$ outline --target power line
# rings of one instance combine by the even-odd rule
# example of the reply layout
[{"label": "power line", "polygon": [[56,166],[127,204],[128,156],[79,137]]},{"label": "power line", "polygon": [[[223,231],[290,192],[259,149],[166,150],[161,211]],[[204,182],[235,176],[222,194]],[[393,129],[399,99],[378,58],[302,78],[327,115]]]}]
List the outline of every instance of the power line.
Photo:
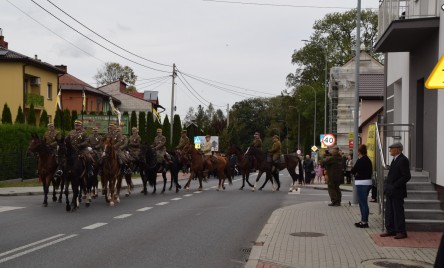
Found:
[{"label": "power line", "polygon": [[[178,69],[177,70],[179,74],[191,88],[192,89],[196,92],[197,96],[198,95],[204,100],[209,103],[211,103],[211,102],[203,98],[191,85],[182,74]],[[224,107],[226,106],[219,105],[215,105],[214,106],[220,107]]]},{"label": "power line", "polygon": [[209,106],[206,104],[197,97],[188,87],[182,80],[179,76],[177,76],[179,80],[184,86],[188,91],[189,92],[193,95],[193,97],[197,100],[202,104],[207,107]]},{"label": "power line", "polygon": [[250,2],[246,2],[232,1],[212,0],[203,0],[201,1],[212,2],[222,3],[233,4],[252,5],[264,6],[283,7],[302,8],[308,8],[327,9],[352,9],[355,7],[348,7],[328,6],[319,6],[303,5],[299,5],[279,4],[262,3]]},{"label": "power line", "polygon": [[70,18],[78,23],[87,29],[91,32],[98,36],[109,43],[126,52],[134,56],[147,61],[153,63],[164,66],[168,67],[172,67],[172,65],[169,65],[157,62],[138,55],[118,45],[99,34],[82,23],[73,17],[56,5],[49,0],[47,0],[48,2]]},{"label": "power line", "polygon": [[5,0],[25,15],[43,27],[58,37],[67,42],[74,47],[78,49],[88,55],[104,63],[106,63],[107,62],[95,56],[84,50],[68,40],[58,34],[40,22],[34,18],[18,7],[12,3],[8,0]]},{"label": "power line", "polygon": [[155,84],[169,78],[169,76],[165,76],[160,78],[150,80],[145,82],[140,83],[136,85],[135,86],[137,87],[142,85],[151,84],[149,85],[148,85],[149,87],[152,84]]},{"label": "power line", "polygon": [[87,36],[68,24],[56,16],[33,0],[30,1],[34,3],[34,4],[38,6],[53,17],[58,20],[62,23],[76,32],[89,40],[99,46],[105,49],[113,54],[129,61],[140,66],[156,71],[167,73],[171,73],[168,71],[166,71],[150,67],[130,59],[106,47],[92,39]]},{"label": "power line", "polygon": [[157,80],[158,81],[154,81],[142,83],[138,85],[136,85],[136,87],[140,87],[140,86],[144,85],[144,86],[140,88],[144,88],[152,86],[162,82],[168,81],[169,77],[165,77],[165,78]]}]

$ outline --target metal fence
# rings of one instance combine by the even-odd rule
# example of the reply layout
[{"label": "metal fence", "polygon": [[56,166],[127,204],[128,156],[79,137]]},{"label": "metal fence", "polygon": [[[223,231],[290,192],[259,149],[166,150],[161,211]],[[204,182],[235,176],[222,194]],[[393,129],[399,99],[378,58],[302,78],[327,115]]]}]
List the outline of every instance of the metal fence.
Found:
[{"label": "metal fence", "polygon": [[36,156],[26,154],[26,150],[15,150],[6,152],[0,151],[0,180],[21,179],[23,180],[35,178],[37,177],[37,165],[38,161]]}]

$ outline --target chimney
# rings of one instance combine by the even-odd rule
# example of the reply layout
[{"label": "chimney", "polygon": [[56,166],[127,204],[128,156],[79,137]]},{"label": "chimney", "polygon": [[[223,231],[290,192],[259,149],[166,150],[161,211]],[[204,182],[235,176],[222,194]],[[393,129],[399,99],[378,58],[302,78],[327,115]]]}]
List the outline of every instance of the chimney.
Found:
[{"label": "chimney", "polygon": [[6,42],[4,41],[4,37],[2,33],[2,28],[0,28],[0,47],[7,49],[8,49],[8,42]]},{"label": "chimney", "polygon": [[67,66],[65,65],[55,65],[55,67],[63,70],[67,73]]}]

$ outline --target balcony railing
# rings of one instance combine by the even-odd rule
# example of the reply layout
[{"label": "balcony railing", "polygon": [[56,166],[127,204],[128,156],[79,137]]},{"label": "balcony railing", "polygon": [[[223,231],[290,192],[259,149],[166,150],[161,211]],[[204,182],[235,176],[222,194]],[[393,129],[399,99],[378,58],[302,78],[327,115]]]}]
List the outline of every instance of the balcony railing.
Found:
[{"label": "balcony railing", "polygon": [[27,93],[26,104],[29,106],[31,106],[32,103],[34,106],[35,107],[44,107],[44,97],[40,95],[31,93],[29,93],[28,95]]},{"label": "balcony railing", "polygon": [[378,29],[378,36],[381,37],[388,27],[392,21],[396,20],[411,19],[423,18],[430,17],[435,17],[439,16],[441,5],[439,0],[380,0],[379,14]]}]

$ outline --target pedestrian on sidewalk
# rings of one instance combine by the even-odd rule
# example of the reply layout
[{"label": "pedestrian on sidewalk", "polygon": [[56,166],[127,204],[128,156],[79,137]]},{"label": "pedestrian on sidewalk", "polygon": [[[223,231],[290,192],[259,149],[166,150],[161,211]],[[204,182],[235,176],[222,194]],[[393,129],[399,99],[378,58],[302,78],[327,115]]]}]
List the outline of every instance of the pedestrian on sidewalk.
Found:
[{"label": "pedestrian on sidewalk", "polygon": [[318,180],[318,183],[322,183],[322,178],[324,170],[323,169],[321,163],[321,161],[318,161],[318,162],[315,169],[316,173],[316,176]]},{"label": "pedestrian on sidewalk", "polygon": [[351,184],[351,171],[353,167],[353,162],[352,158],[350,154],[347,155],[346,166],[345,172],[346,182],[347,184]]},{"label": "pedestrian on sidewalk", "polygon": [[371,160],[367,157],[367,146],[363,144],[358,147],[358,159],[357,161],[351,170],[351,174],[354,175],[357,194],[361,215],[361,221],[355,224],[356,227],[361,228],[369,228],[368,221],[369,214],[368,197],[368,191],[372,184],[372,164]]},{"label": "pedestrian on sidewalk", "polygon": [[328,191],[331,201],[327,206],[341,206],[341,200],[342,196],[341,194],[340,185],[343,180],[342,158],[339,154],[339,147],[336,146],[331,149],[331,156],[326,158],[328,159],[323,161],[323,165],[327,172],[328,180]]},{"label": "pedestrian on sidewalk", "polygon": [[384,182],[384,193],[386,197],[385,214],[385,221],[386,233],[379,234],[382,237],[394,236],[395,239],[402,239],[407,238],[406,226],[405,225],[404,203],[404,199],[407,195],[406,184],[411,179],[409,160],[402,152],[403,150],[403,146],[399,141],[389,146],[390,155],[394,157],[390,165],[389,172],[385,181]]},{"label": "pedestrian on sidewalk", "polygon": [[310,155],[306,155],[306,157],[304,161],[303,162],[303,167],[305,175],[305,184],[310,184],[312,175],[312,172],[314,172],[314,163],[312,159],[311,160]]}]

